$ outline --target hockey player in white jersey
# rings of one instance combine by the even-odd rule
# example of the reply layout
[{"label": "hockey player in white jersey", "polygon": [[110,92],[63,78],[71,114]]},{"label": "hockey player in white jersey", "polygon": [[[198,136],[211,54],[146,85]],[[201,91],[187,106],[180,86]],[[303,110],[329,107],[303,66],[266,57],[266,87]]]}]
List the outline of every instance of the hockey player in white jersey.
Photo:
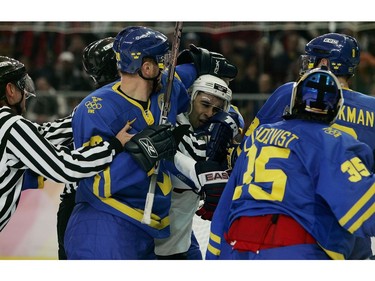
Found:
[{"label": "hockey player in white jersey", "polygon": [[[178,115],[177,120],[178,125],[190,124],[190,132],[183,137],[178,148],[178,153],[175,157],[175,166],[184,173],[175,172],[171,179],[173,188],[171,209],[169,213],[170,217],[171,235],[164,239],[156,239],[155,246],[155,252],[159,259],[202,259],[201,250],[192,229],[193,219],[196,212],[203,219],[210,221],[221,194],[222,189],[227,181],[229,176],[227,172],[227,150],[232,143],[233,137],[239,134],[239,123],[243,124],[243,119],[235,107],[231,106],[232,92],[224,80],[212,75],[199,76],[189,90],[191,97],[191,106],[188,112]],[[203,206],[199,208],[201,198],[205,199]],[[189,174],[187,166],[195,167]]]}]

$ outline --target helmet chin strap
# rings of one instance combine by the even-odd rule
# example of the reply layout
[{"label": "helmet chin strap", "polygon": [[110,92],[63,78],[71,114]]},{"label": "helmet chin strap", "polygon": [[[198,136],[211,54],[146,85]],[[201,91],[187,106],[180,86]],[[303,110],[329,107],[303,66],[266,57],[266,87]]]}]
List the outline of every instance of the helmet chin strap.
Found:
[{"label": "helmet chin strap", "polygon": [[161,72],[160,68],[158,73],[155,77],[147,78],[143,76],[145,75],[143,75],[141,70],[139,68],[138,73],[138,75],[143,79],[147,81],[153,81],[153,87],[152,92],[154,92],[158,90],[161,90],[159,89],[158,88],[158,78],[159,78],[161,74]]}]

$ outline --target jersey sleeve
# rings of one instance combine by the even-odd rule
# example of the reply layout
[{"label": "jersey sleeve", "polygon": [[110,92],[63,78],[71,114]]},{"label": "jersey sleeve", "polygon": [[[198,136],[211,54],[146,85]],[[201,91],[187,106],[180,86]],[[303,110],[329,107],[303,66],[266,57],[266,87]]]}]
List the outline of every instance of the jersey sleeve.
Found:
[{"label": "jersey sleeve", "polygon": [[211,260],[219,259],[218,258],[220,255],[222,245],[225,243],[224,236],[224,232],[226,232],[228,227],[226,224],[228,220],[228,216],[230,212],[230,207],[232,202],[232,198],[234,193],[237,174],[239,169],[239,164],[236,169],[236,165],[232,172],[221,196],[217,207],[215,211],[211,222],[209,239],[206,254],[206,259]]},{"label": "jersey sleeve", "polygon": [[184,85],[187,90],[194,82],[197,78],[197,72],[195,67],[194,64],[187,63],[189,64],[185,64],[177,65],[175,69],[178,76],[181,81]]},{"label": "jersey sleeve", "polygon": [[338,152],[334,159],[327,159],[320,164],[320,175],[317,187],[317,193],[323,197],[335,215],[340,225],[350,233],[362,237],[375,236],[375,217],[374,213],[375,199],[375,175],[370,171],[373,165],[373,161],[371,149],[365,144],[356,141],[352,139],[353,144],[349,146],[341,143],[342,147],[337,147],[337,151],[343,151],[343,153]]},{"label": "jersey sleeve", "polygon": [[257,113],[246,133],[246,137],[252,134],[252,133],[258,126],[263,124],[274,123],[282,120],[285,110],[290,103],[291,96],[293,85],[292,81],[281,86],[274,91]]},{"label": "jersey sleeve", "polygon": [[257,113],[250,125],[246,130],[242,142],[239,147],[237,153],[238,155],[243,148],[244,141],[254,132],[254,130],[258,127],[263,124],[274,123],[282,120],[286,109],[290,104],[291,95],[293,87],[293,82],[289,82],[281,86],[274,91]]},{"label": "jersey sleeve", "polygon": [[71,122],[72,118],[72,114],[63,118],[56,120],[52,122],[47,122],[40,125],[35,123],[33,123],[36,127],[39,133],[53,144],[56,145],[61,145],[68,146],[73,144],[73,135]]},{"label": "jersey sleeve", "polygon": [[101,171],[113,160],[115,155],[119,152],[119,144],[118,139],[99,143],[94,146],[83,147],[72,151],[67,147],[63,146],[55,146],[49,142],[40,134],[32,123],[25,119],[19,119],[12,127],[9,133],[8,142],[8,147],[12,155],[20,159],[25,166],[42,176],[57,182],[66,183],[74,182],[86,177],[92,176]]}]

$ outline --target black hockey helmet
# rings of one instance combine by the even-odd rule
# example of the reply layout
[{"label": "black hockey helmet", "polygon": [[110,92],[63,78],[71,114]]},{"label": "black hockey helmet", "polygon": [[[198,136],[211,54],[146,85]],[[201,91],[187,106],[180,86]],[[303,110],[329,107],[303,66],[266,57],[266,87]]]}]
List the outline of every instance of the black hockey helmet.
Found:
[{"label": "black hockey helmet", "polygon": [[5,56],[0,56],[0,100],[5,94],[5,86],[10,82],[14,83],[20,90],[27,94],[26,97],[27,98],[31,96],[35,96],[35,89],[34,84],[32,80],[27,73],[26,69],[24,64],[15,59]]},{"label": "black hockey helmet", "polygon": [[102,39],[98,40],[91,43],[84,49],[83,54],[83,67],[87,74],[91,76],[94,81],[96,89],[97,88],[114,81],[118,79],[119,76],[116,64],[117,63],[113,47],[114,38],[109,37]]}]

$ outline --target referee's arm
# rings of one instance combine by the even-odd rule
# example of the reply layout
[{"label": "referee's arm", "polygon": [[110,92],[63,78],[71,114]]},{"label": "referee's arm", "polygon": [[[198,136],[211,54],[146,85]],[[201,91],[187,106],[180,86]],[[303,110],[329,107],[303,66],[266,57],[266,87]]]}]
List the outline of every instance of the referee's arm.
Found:
[{"label": "referee's arm", "polygon": [[61,145],[68,146],[73,144],[72,120],[72,119],[72,114],[63,118],[56,120],[52,122],[47,122],[42,124],[32,123],[37,129],[40,134],[47,139],[54,145]]},{"label": "referee's arm", "polygon": [[93,147],[85,147],[74,150],[70,150],[67,146],[54,146],[41,135],[33,124],[26,119],[21,119],[14,123],[9,133],[8,140],[7,150],[22,162],[26,166],[35,172],[51,180],[64,183],[75,182],[82,178],[88,177],[92,176],[105,169],[117,153],[121,152],[123,148],[119,140],[115,138],[109,141],[104,141]]}]

